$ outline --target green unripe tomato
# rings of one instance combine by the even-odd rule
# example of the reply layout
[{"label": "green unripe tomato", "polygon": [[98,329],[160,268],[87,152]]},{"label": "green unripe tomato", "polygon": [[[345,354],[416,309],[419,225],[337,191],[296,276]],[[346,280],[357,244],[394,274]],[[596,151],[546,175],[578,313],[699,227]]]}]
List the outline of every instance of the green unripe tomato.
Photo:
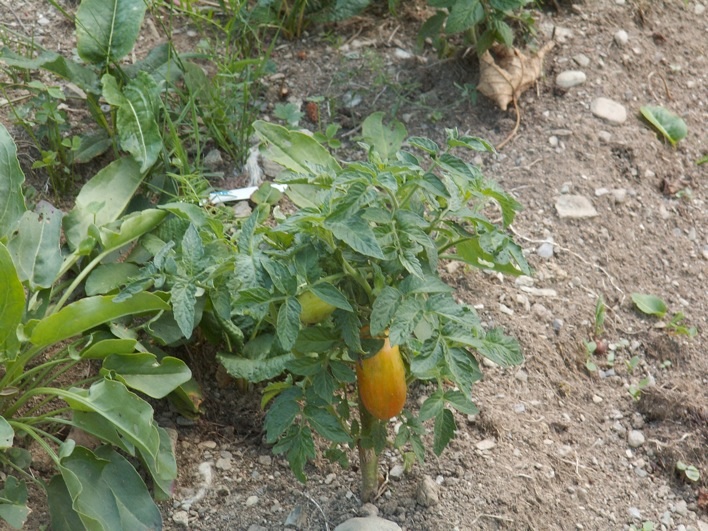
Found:
[{"label": "green unripe tomato", "polygon": [[307,325],[319,323],[331,315],[335,311],[336,307],[326,302],[321,299],[311,291],[307,291],[298,296],[298,301],[301,306],[301,310],[300,319],[302,323]]}]

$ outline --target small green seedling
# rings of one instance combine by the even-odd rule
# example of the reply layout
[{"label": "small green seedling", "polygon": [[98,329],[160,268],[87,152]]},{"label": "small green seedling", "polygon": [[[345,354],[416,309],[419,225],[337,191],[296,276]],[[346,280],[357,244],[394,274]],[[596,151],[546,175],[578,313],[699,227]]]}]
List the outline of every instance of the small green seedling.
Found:
[{"label": "small green seedling", "polygon": [[[660,298],[654,295],[649,294],[633,293],[631,296],[635,305],[642,313],[662,318],[667,314],[668,310],[666,303]],[[671,332],[677,335],[684,335],[689,337],[693,337],[697,335],[697,331],[696,327],[687,327],[681,323],[685,320],[685,316],[682,312],[678,312],[672,315],[666,326]]]},{"label": "small green seedling", "polygon": [[640,108],[641,114],[674,148],[678,142],[686,136],[688,131],[686,124],[682,118],[670,111],[660,106],[645,106]]},{"label": "small green seedling", "polygon": [[645,377],[639,381],[636,385],[631,384],[628,391],[634,400],[639,400],[641,396],[643,390],[650,385],[650,377]]},{"label": "small green seedling", "polygon": [[696,467],[692,465],[688,465],[681,461],[677,461],[676,465],[676,469],[682,477],[684,477],[694,483],[699,481],[700,477],[700,472]]}]

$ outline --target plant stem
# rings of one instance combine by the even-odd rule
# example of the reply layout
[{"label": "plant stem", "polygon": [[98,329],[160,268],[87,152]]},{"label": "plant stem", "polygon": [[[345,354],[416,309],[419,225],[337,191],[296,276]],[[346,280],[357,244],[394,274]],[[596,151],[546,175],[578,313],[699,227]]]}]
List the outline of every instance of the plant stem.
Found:
[{"label": "plant stem", "polygon": [[365,407],[359,395],[359,409],[361,429],[358,445],[362,483],[361,486],[361,501],[365,503],[374,501],[378,490],[378,456],[374,447],[372,436],[372,429],[377,421],[369,412]]}]

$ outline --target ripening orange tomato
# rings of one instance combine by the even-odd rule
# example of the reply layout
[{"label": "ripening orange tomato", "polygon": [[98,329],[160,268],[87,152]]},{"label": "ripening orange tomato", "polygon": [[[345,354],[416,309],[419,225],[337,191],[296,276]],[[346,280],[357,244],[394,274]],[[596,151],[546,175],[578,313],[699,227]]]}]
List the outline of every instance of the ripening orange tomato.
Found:
[{"label": "ripening orange tomato", "polygon": [[365,408],[375,417],[381,420],[387,420],[399,414],[402,410],[406,400],[407,390],[405,368],[398,346],[391,346],[387,337],[383,346],[373,357],[359,360],[356,365],[356,370],[360,397]]}]

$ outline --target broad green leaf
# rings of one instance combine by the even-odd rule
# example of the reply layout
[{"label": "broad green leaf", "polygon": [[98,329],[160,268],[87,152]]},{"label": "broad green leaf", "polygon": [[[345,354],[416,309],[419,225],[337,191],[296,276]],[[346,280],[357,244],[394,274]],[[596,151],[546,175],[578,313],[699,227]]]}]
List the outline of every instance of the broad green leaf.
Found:
[{"label": "broad green leaf", "polygon": [[439,336],[425,342],[419,352],[415,352],[411,357],[410,362],[410,371],[417,379],[429,379],[438,375],[441,362],[443,358],[444,350],[441,339]]},{"label": "broad green leaf", "polygon": [[513,46],[514,37],[514,33],[512,28],[505,22],[501,20],[497,20],[495,26],[495,32],[497,40],[509,49]]},{"label": "broad green leaf", "polygon": [[76,13],[76,27],[77,49],[79,55],[85,62],[103,65],[118,61],[131,51],[137,39],[147,6],[145,0],[83,0]]},{"label": "broad green leaf", "polygon": [[362,124],[362,135],[365,142],[373,147],[374,151],[380,156],[383,161],[391,160],[400,149],[406,137],[407,133],[405,126],[400,122],[394,119],[390,127],[383,124],[384,112],[375,112],[367,117]]},{"label": "broad green leaf", "polygon": [[47,501],[51,518],[52,531],[72,531],[85,529],[84,524],[77,513],[72,507],[73,501],[65,482],[61,475],[57,474],[52,478],[47,487]]},{"label": "broad green leaf", "polygon": [[159,89],[153,78],[149,74],[142,72],[125,86],[121,93],[114,78],[109,74],[104,75],[102,79],[104,89],[103,93],[106,100],[112,105],[118,107],[116,124],[120,143],[122,148],[132,154],[136,161],[140,163],[140,171],[145,172],[155,163],[162,149],[162,139],[157,121],[159,110]]},{"label": "broad green leaf", "polygon": [[345,243],[355,251],[364,255],[379,259],[383,259],[384,255],[372,229],[364,219],[358,216],[353,216],[344,221],[325,222],[325,226],[330,230],[334,236]]},{"label": "broad green leaf", "polygon": [[633,302],[642,313],[649,315],[654,315],[661,318],[666,314],[668,310],[665,302],[660,298],[654,295],[638,293],[632,293],[631,296]]},{"label": "broad green leaf", "polygon": [[327,440],[336,443],[348,443],[352,441],[351,437],[343,428],[339,420],[331,413],[326,409],[307,405],[303,411],[304,417],[309,421],[310,425],[316,432]]},{"label": "broad green leaf", "polygon": [[167,430],[157,425],[157,429],[160,437],[160,445],[158,453],[156,457],[154,457],[141,453],[141,457],[144,465],[150,471],[153,481],[154,498],[159,501],[165,501],[171,498],[175,480],[177,477],[177,465],[171,440]]},{"label": "broad green leaf", "polygon": [[290,350],[296,342],[300,326],[300,320],[301,306],[295,297],[288,297],[279,309],[277,317],[277,335],[281,345],[286,350]]},{"label": "broad green leaf", "polygon": [[294,172],[306,174],[311,173],[313,165],[336,171],[340,169],[340,165],[320,143],[310,136],[304,133],[290,130],[281,126],[262,121],[256,121],[253,125],[254,129],[260,138],[270,144],[265,156]]},{"label": "broad green leaf", "polygon": [[448,35],[462,32],[480,23],[485,17],[484,8],[479,0],[457,0],[452,7],[446,22],[445,30]]},{"label": "broad green leaf", "polygon": [[640,111],[644,118],[674,146],[687,135],[688,130],[686,124],[682,118],[670,111],[660,106],[642,106]]},{"label": "broad green leaf", "polygon": [[346,298],[336,287],[329,283],[325,282],[320,282],[312,285],[309,289],[323,301],[337,308],[347,311],[353,311],[353,309]]},{"label": "broad green leaf", "polygon": [[0,491],[0,520],[3,520],[15,529],[22,529],[30,510],[26,504],[28,495],[26,486],[24,482],[17,480],[14,476],[8,475],[5,479],[3,488]]},{"label": "broad green leaf", "polygon": [[490,4],[494,9],[502,11],[508,11],[510,12],[521,8],[533,0],[490,0]]},{"label": "broad green leaf", "polygon": [[116,231],[112,228],[102,227],[99,231],[102,244],[105,249],[117,249],[130,242],[138,238],[156,227],[167,215],[167,211],[156,209],[145,209],[125,216],[121,220],[120,226]]},{"label": "broad green leaf", "polygon": [[64,229],[66,237],[72,249],[78,248],[80,244],[88,235],[89,225],[100,227],[117,220],[132,198],[143,179],[139,165],[130,157],[123,157],[111,163],[100,171],[82,187],[76,199],[74,208],[64,219]]},{"label": "broad green leaf", "polygon": [[317,396],[323,400],[326,404],[331,404],[337,387],[337,382],[328,370],[324,367],[314,375],[312,382],[312,388]]},{"label": "broad green leaf", "polygon": [[138,531],[149,531],[163,528],[159,510],[153,501],[142,479],[129,462],[108,446],[97,448],[95,453],[83,447],[76,447],[69,456],[62,458],[59,469],[72,502],[71,506],[78,515],[86,529],[106,531],[116,529],[128,529]]},{"label": "broad green leaf", "polygon": [[152,76],[158,84],[165,82],[177,80],[182,73],[181,67],[176,60],[169,42],[163,42],[152,48],[144,58],[129,65],[122,66],[123,73],[130,79],[134,78],[142,72],[146,72]]},{"label": "broad green leaf", "polygon": [[79,136],[79,144],[78,148],[73,154],[73,162],[77,164],[84,164],[105,153],[113,144],[112,140],[104,129],[99,130],[86,133]]},{"label": "broad green leaf", "polygon": [[292,425],[288,432],[273,448],[273,452],[277,454],[285,453],[292,471],[299,481],[305,482],[306,478],[304,472],[304,467],[308,460],[316,459],[315,448],[311,430],[307,427]]},{"label": "broad green leaf", "polygon": [[0,60],[10,66],[30,70],[37,70],[41,68],[53,73],[75,84],[84,91],[96,95],[100,94],[99,78],[95,70],[82,65],[80,63],[67,59],[63,56],[57,53],[46,50],[42,51],[36,58],[28,58],[12,51],[8,48],[4,48],[0,54]]},{"label": "broad green leaf", "polygon": [[110,322],[121,317],[143,314],[143,313],[170,310],[169,305],[157,295],[151,293],[144,292],[133,295],[130,299],[117,303],[113,301],[114,296],[98,296],[81,299],[44,318],[35,325],[29,340],[38,347],[44,347],[72,337],[102,324]]},{"label": "broad green leaf", "polygon": [[259,359],[255,360],[235,355],[223,353],[217,353],[217,359],[231,376],[235,378],[241,378],[253,383],[257,383],[275,378],[283,373],[288,363],[294,360],[294,355],[290,353],[265,359]]},{"label": "broad green leaf", "polygon": [[183,361],[173,357],[167,356],[158,361],[155,355],[150,353],[132,353],[130,354],[114,354],[107,357],[103,362],[102,371],[116,372],[115,379],[122,382],[128,387],[141,392],[153,398],[163,398],[179,386],[191,379],[191,372]]},{"label": "broad green leaf", "polygon": [[8,249],[12,255],[17,268],[20,280],[28,283],[30,290],[36,291],[40,288],[48,288],[52,286],[61,268],[63,260],[60,247],[62,212],[46,202],[40,202],[37,208],[38,212],[27,211],[21,218],[16,232],[8,245]]},{"label": "broad green leaf", "polygon": [[26,210],[25,202],[22,190],[22,186],[24,182],[24,175],[20,167],[17,157],[17,149],[15,144],[4,125],[0,123],[0,241],[5,240],[9,235]]},{"label": "broad green leaf", "polygon": [[388,328],[393,317],[397,310],[402,298],[401,292],[397,289],[391,286],[386,286],[379,294],[373,304],[370,320],[370,332],[373,337],[379,336]]},{"label": "broad green leaf", "polygon": [[4,451],[13,446],[14,435],[14,431],[12,427],[3,416],[0,416],[0,450]]},{"label": "broad green leaf", "polygon": [[126,439],[144,454],[154,457],[158,454],[160,442],[157,427],[153,419],[153,410],[150,405],[135,394],[131,392],[121,382],[106,380],[101,380],[92,385],[88,390],[75,388],[57,393],[74,411],[93,412],[102,416],[112,424],[121,436]]},{"label": "broad green leaf", "polygon": [[25,292],[14,265],[10,253],[4,245],[0,242],[0,277],[4,279],[0,283],[0,324],[0,358],[9,351],[11,345],[15,345],[17,341],[16,332],[17,327],[22,321],[25,303]]},{"label": "broad green leaf", "polygon": [[130,456],[136,456],[135,446],[121,434],[110,420],[100,414],[94,412],[80,411],[72,411],[72,425],[87,433],[96,437],[102,441],[120,449]]},{"label": "broad green leaf", "polygon": [[300,406],[297,400],[301,398],[302,392],[299,388],[291,387],[284,391],[275,398],[266,414],[264,426],[266,431],[266,441],[270,444],[275,443],[278,439],[292,424],[297,416],[300,412]]},{"label": "broad green leaf", "polygon": [[127,262],[117,262],[100,265],[93,270],[86,279],[85,288],[86,295],[90,296],[99,295],[104,295],[116,290],[128,282],[129,278],[135,276],[139,273],[140,269],[137,265]]},{"label": "broad green leaf", "polygon": [[439,412],[435,418],[434,433],[433,450],[436,455],[440,456],[450,441],[455,435],[456,426],[452,412],[448,409],[444,409]]}]

